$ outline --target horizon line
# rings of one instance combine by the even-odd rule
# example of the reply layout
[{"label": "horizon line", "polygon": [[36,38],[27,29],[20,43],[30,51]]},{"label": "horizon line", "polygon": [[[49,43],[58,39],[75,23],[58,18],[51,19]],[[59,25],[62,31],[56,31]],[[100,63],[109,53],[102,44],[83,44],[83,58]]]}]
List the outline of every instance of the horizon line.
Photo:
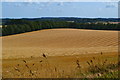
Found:
[{"label": "horizon line", "polygon": [[54,17],[48,16],[45,16],[41,17],[4,17],[0,18],[1,19],[31,19],[35,18],[33,19],[38,18],[109,18],[107,19],[112,18],[120,18],[118,17],[77,17],[69,16],[71,17],[67,16],[69,17],[61,16],[55,16],[57,17],[53,16]]}]

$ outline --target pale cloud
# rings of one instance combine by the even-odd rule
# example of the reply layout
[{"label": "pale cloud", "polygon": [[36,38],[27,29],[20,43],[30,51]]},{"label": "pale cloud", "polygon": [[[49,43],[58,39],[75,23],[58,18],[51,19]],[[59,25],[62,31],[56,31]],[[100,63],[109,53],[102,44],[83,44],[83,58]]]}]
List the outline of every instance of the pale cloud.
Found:
[{"label": "pale cloud", "polygon": [[3,2],[116,2],[120,1],[120,0],[0,0]]},{"label": "pale cloud", "polygon": [[58,5],[59,6],[63,6],[63,2],[59,2]]},{"label": "pale cloud", "polygon": [[[8,6],[13,6],[17,7],[26,6],[24,7],[32,6],[34,9],[41,10],[46,7],[50,5],[52,5],[53,2],[44,2],[46,3],[42,2],[24,2],[20,3],[22,2],[18,2],[13,4],[12,3],[8,3],[7,2]],[[63,6],[64,4],[64,2],[59,2],[55,4],[58,6]]]},{"label": "pale cloud", "polygon": [[117,8],[118,7],[118,3],[112,2],[108,3],[106,3],[106,8]]},{"label": "pale cloud", "polygon": [[21,7],[23,5],[19,3],[16,3],[15,6],[17,7]]},{"label": "pale cloud", "polygon": [[115,6],[113,5],[106,5],[106,8],[115,8]]}]

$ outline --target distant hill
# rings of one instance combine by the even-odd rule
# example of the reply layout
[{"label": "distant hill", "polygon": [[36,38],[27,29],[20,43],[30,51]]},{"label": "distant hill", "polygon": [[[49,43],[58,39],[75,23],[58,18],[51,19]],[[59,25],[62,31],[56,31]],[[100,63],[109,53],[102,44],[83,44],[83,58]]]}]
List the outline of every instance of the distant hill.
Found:
[{"label": "distant hill", "polygon": [[47,29],[63,28],[68,28],[81,29],[85,29],[100,30],[118,30],[116,31],[120,30],[120,23],[119,25],[120,19],[118,18],[82,18],[68,17],[70,18],[62,17],[58,18],[56,17],[52,18],[48,17],[45,17],[41,18],[30,18],[14,19],[2,19],[2,36],[12,35],[17,34],[28,32],[40,30]]},{"label": "distant hill", "polygon": [[[21,18],[22,20],[35,21],[73,21],[79,23],[93,22],[120,22],[120,18],[84,18],[70,17],[43,17],[41,18]],[[12,19],[9,18],[3,18],[2,21],[0,21],[1,22],[4,24],[7,24],[8,21]]]}]

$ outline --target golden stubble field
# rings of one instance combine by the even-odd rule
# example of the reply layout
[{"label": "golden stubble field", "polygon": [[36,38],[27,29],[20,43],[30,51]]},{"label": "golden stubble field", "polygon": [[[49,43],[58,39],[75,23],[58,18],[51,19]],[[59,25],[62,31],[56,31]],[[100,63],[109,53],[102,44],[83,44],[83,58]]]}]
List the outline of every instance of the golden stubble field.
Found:
[{"label": "golden stubble field", "polygon": [[[82,72],[86,71],[86,67],[89,65],[86,62],[93,59],[95,56],[97,62],[95,63],[97,63],[102,60],[106,59],[111,61],[111,63],[115,63],[117,62],[118,50],[118,31],[114,31],[94,30],[90,30],[70,29],[52,29],[50,30],[44,30],[36,31],[20,34],[2,37],[2,43],[3,43],[2,47],[3,67],[3,77],[7,78],[12,77],[12,78],[17,77],[25,78],[28,77],[47,78],[52,78],[52,77],[56,78],[61,77],[77,77],[79,76],[77,71],[76,68],[78,65],[78,61],[82,67]],[[46,57],[42,55],[45,53]],[[100,55],[102,51],[103,55]]]}]

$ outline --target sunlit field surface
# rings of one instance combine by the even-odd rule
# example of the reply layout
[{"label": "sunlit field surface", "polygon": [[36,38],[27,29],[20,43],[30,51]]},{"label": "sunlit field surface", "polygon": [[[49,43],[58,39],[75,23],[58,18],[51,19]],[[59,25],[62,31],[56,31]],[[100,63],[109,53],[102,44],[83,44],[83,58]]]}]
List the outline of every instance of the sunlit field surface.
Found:
[{"label": "sunlit field surface", "polygon": [[1,37],[3,42],[3,48],[2,52],[3,60],[3,78],[83,78],[87,77],[89,78],[104,77],[109,73],[113,74],[112,76],[106,76],[108,77],[117,77],[117,70],[118,64],[117,66],[118,60],[118,31],[114,31],[96,30],[73,29],[72,29],[45,29],[47,30],[42,30],[25,33],[20,34]]}]

